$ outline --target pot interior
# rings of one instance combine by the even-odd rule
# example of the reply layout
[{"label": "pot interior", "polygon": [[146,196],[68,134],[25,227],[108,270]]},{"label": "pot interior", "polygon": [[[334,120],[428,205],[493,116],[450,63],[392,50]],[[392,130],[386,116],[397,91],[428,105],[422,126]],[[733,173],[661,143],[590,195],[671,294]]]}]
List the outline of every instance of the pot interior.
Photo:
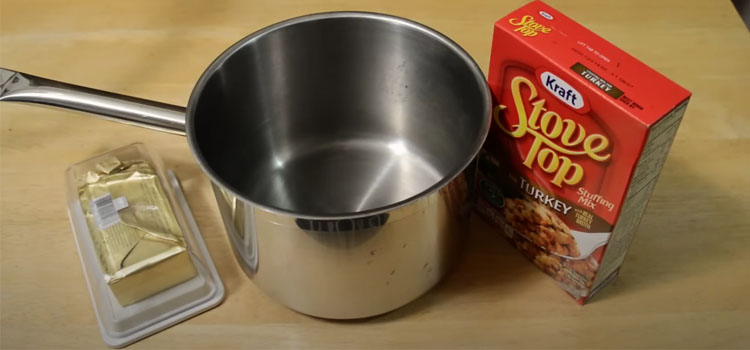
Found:
[{"label": "pot interior", "polygon": [[188,136],[199,161],[215,181],[247,200],[264,207],[305,216],[330,216],[349,215],[386,208],[409,200],[444,183],[462,170],[475,155],[487,132],[489,105],[486,83],[476,65],[450,42],[426,28],[390,17],[365,14],[353,14],[292,21],[250,37],[224,54],[204,76],[191,99],[187,120]]}]

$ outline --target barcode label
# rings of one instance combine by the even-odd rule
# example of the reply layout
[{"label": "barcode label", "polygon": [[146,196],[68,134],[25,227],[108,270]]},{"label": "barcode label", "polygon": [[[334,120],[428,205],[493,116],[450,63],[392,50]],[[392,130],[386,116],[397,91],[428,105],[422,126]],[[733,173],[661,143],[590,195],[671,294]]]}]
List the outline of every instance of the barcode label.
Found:
[{"label": "barcode label", "polygon": [[111,194],[107,193],[92,200],[91,205],[91,209],[99,229],[105,229],[112,226],[120,221],[120,217],[113,201]]}]

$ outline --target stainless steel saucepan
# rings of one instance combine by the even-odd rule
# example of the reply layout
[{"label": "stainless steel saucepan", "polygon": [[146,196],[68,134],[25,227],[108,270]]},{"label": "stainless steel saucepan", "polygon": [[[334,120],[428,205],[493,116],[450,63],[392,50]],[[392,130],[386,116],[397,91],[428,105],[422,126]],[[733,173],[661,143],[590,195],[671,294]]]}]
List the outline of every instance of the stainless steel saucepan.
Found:
[{"label": "stainless steel saucepan", "polygon": [[486,136],[490,123],[490,95],[483,73],[468,54],[447,37],[427,27],[405,19],[373,13],[340,12],[310,15],[281,22],[249,35],[221,54],[206,70],[193,89],[187,108],[159,103],[58,82],[8,70],[0,70],[0,100],[41,103],[95,113],[118,121],[186,135],[190,148],[201,168],[209,175],[236,257],[250,278],[272,298],[299,312],[326,318],[347,319],[376,315],[398,308],[431,289],[445,273],[462,232],[473,161]]}]

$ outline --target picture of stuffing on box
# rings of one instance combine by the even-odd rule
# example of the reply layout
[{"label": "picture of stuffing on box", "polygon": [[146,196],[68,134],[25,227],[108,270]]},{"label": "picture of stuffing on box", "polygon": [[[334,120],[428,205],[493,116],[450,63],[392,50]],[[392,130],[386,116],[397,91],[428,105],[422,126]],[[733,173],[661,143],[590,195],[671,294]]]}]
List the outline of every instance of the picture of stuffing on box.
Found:
[{"label": "picture of stuffing on box", "polygon": [[542,270],[560,283],[565,290],[578,297],[585,297],[592,286],[599,265],[594,255],[583,257],[569,227],[553,210],[517,189],[517,175],[506,174],[499,165],[500,161],[484,152],[480,156],[480,167],[487,178],[481,180],[479,185],[481,196],[479,210],[502,226],[505,232],[517,249]]},{"label": "picture of stuffing on box", "polygon": [[502,216],[505,222],[509,225],[519,234],[530,240],[535,244],[547,251],[560,255],[574,257],[578,257],[580,254],[575,241],[568,227],[560,218],[544,205],[532,199],[524,198],[514,199],[510,198],[506,198],[504,207],[502,211]]},{"label": "picture of stuffing on box", "polygon": [[574,238],[570,235],[568,226],[561,219],[542,204],[530,198],[504,198],[505,206],[501,211],[502,219],[515,233],[512,237],[514,245],[536,265],[546,273],[565,285],[569,292],[576,294],[583,293],[592,286],[598,264],[592,256],[579,260],[568,259],[554,254],[575,257],[580,255]]}]

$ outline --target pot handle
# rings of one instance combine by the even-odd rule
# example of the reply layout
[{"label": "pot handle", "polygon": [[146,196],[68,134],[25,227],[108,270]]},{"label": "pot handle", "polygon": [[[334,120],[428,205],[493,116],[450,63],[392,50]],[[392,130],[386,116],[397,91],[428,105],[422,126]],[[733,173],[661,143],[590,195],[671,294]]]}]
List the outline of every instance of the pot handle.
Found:
[{"label": "pot handle", "polygon": [[185,131],[185,108],[177,106],[128,96],[60,82],[6,69],[0,67],[0,101],[10,101],[36,103],[71,109],[96,114],[106,119],[143,127],[184,135]]}]

